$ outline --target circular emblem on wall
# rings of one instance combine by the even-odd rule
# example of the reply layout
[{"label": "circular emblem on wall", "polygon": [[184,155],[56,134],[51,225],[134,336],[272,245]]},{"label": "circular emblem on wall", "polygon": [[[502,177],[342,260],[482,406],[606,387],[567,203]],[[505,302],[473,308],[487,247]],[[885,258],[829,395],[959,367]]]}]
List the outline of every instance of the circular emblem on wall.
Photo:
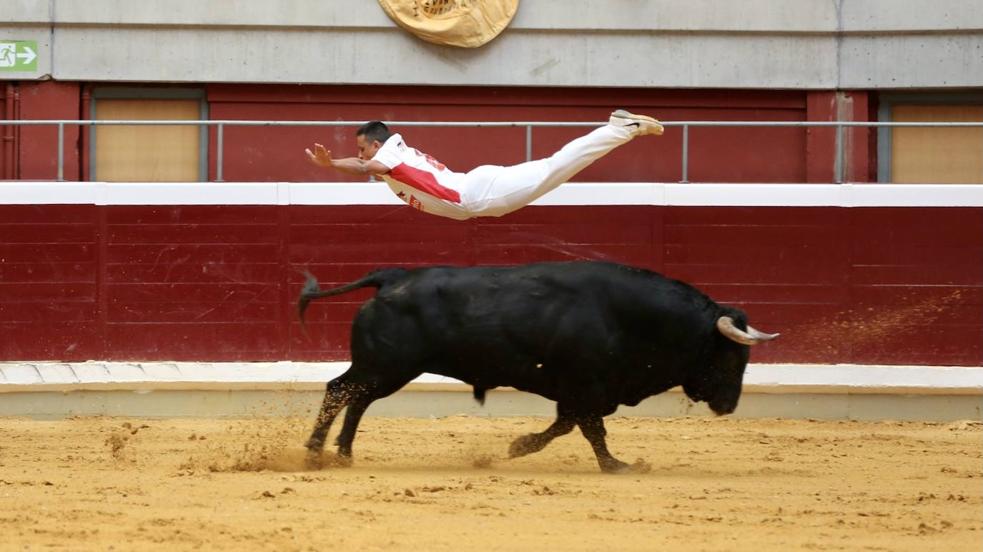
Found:
[{"label": "circular emblem on wall", "polygon": [[516,13],[519,0],[379,0],[380,4],[390,18],[402,27],[418,37],[432,43],[470,48],[482,46],[500,34],[508,25]]}]

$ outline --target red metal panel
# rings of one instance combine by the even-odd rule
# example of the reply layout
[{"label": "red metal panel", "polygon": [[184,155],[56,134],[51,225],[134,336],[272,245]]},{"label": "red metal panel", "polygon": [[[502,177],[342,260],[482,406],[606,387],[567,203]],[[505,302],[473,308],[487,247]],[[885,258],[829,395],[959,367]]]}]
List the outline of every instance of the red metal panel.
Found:
[{"label": "red metal panel", "polygon": [[526,105],[537,107],[593,105],[608,110],[614,105],[628,107],[658,103],[678,107],[731,107],[769,109],[805,109],[805,99],[801,92],[786,90],[690,90],[643,88],[576,88],[558,89],[553,87],[381,86],[349,85],[315,86],[275,85],[250,85],[236,84],[208,84],[208,100],[235,103],[267,103],[275,101],[286,103],[326,103],[392,106],[397,104],[474,105],[476,98],[482,98],[490,105]]},{"label": "red metal panel", "polygon": [[99,358],[101,354],[101,333],[97,323],[98,305],[96,206],[16,205],[2,205],[0,209],[0,334],[0,359],[56,359]]},{"label": "red metal panel", "polygon": [[90,282],[96,270],[96,262],[71,262],[49,261],[43,264],[34,259],[23,262],[15,262],[12,258],[9,262],[5,259],[0,264],[0,282],[7,283],[51,283],[56,282],[71,283]]},{"label": "red metal panel", "polygon": [[413,264],[422,264],[461,263],[460,252],[451,243],[441,244],[413,242],[415,243],[342,243],[320,244],[302,244],[292,245],[290,251],[293,259],[313,259],[318,258],[335,263],[361,262],[368,257],[381,266]]},{"label": "red metal panel", "polygon": [[435,250],[443,243],[459,243],[468,237],[470,230],[468,225],[463,223],[430,225],[421,219],[421,224],[414,225],[408,233],[407,228],[382,222],[376,223],[337,223],[327,222],[317,223],[291,224],[290,231],[291,242],[299,246],[304,245],[314,248],[338,246],[336,244],[361,245],[368,247],[392,247],[399,248],[409,245],[433,246]]},{"label": "red metal panel", "polygon": [[288,263],[299,269],[315,267],[321,264],[363,264],[369,260],[378,266],[416,264],[466,264],[471,253],[460,245],[469,241],[470,225],[422,214],[408,207],[402,206],[396,208],[380,206],[351,208],[364,216],[356,217],[359,222],[352,222],[352,214],[347,207],[319,208],[291,207],[290,212]]},{"label": "red metal panel", "polygon": [[109,242],[116,244],[231,244],[251,244],[274,243],[278,240],[276,224],[188,224],[184,225],[139,223],[141,224],[115,224],[109,228]]},{"label": "red metal panel", "polygon": [[[81,88],[79,83],[49,80],[45,81],[26,81],[19,83],[19,119],[57,119],[72,120],[81,118]],[[21,128],[19,144],[20,179],[54,180],[57,176],[57,159],[58,135],[56,126],[29,126]],[[79,180],[80,153],[78,147],[81,130],[79,126],[64,126],[64,179],[70,181]]]},{"label": "red metal panel", "polygon": [[89,303],[95,300],[96,287],[94,283],[5,283],[0,283],[0,301],[8,304],[33,304],[53,302],[68,304],[75,302],[84,303]]},{"label": "red metal panel", "polygon": [[145,224],[187,225],[196,224],[273,224],[278,207],[262,205],[253,206],[249,205],[234,206],[224,205],[189,205],[167,206],[138,206],[112,206],[105,209],[106,222],[110,225]]},{"label": "red metal panel", "polygon": [[493,219],[477,219],[474,236],[476,257],[475,263],[482,265],[507,265],[541,261],[598,260],[627,263],[647,268],[659,268],[652,241],[654,208],[645,206],[596,206],[587,211],[574,208],[528,207],[504,217]]},{"label": "red metal panel", "polygon": [[789,303],[799,305],[806,309],[811,305],[828,305],[842,303],[846,297],[845,291],[841,286],[812,284],[800,285],[779,284],[766,282],[757,283],[719,284],[705,284],[699,285],[700,289],[721,303],[748,305],[780,303]]},{"label": "red metal panel", "polygon": [[217,323],[162,323],[110,324],[107,329],[107,354],[109,359],[148,360],[249,361],[278,359],[283,357],[282,349],[278,341],[277,323],[261,323],[229,322]]},{"label": "red metal panel", "polygon": [[[624,107],[667,120],[762,120],[801,121],[806,119],[806,92],[787,91],[692,91],[585,89],[564,90],[525,88],[500,89],[476,87],[380,87],[306,86],[301,89],[276,86],[212,85],[207,88],[211,117],[216,119],[468,121],[605,121],[613,108]],[[690,137],[690,181],[765,182],[802,182],[806,175],[806,130],[792,128],[693,128]],[[306,161],[302,151],[315,141],[323,144],[338,157],[355,156],[354,128],[272,127],[231,127],[224,129],[225,156],[224,179],[237,181],[350,181],[352,177],[315,167]],[[483,164],[514,164],[525,160],[525,131],[521,128],[395,128],[411,145],[434,156],[456,171],[463,172]],[[575,177],[581,181],[678,181],[681,176],[682,130],[673,127],[663,137],[639,139],[616,150]],[[532,158],[547,157],[569,141],[591,129],[541,128],[534,131]],[[209,159],[216,159],[213,144]]]},{"label": "red metal panel", "polygon": [[97,306],[95,302],[90,300],[63,300],[45,297],[31,301],[16,300],[12,301],[6,299],[0,300],[0,319],[5,324],[35,327],[40,333],[45,327],[52,326],[62,327],[66,323],[92,325],[97,318]]},{"label": "red metal panel", "polygon": [[275,320],[280,305],[278,301],[259,302],[246,300],[204,301],[200,300],[174,301],[163,303],[126,301],[121,298],[117,298],[108,305],[107,317],[112,323],[123,324],[129,323],[142,324],[149,320],[164,323],[198,323],[203,324],[222,323],[234,320],[242,323],[265,322]]},{"label": "red metal panel", "polygon": [[135,284],[192,282],[222,285],[230,283],[249,284],[276,281],[279,276],[279,264],[275,262],[223,262],[219,258],[198,263],[166,264],[162,263],[150,264],[116,263],[106,265],[106,280],[107,284],[131,283]]},{"label": "red metal panel", "polygon": [[624,263],[643,267],[651,263],[651,255],[648,254],[647,247],[628,245],[567,246],[562,244],[548,245],[541,244],[533,245],[514,245],[478,244],[475,250],[479,259],[478,265],[510,265],[549,261],[596,260]]},{"label": "red metal panel", "polygon": [[115,359],[152,358],[170,355],[175,359],[195,358],[240,360],[255,356],[259,359],[277,358],[284,351],[278,336],[281,282],[278,261],[281,239],[276,206],[223,206],[122,206],[106,208],[105,310],[107,357]]},{"label": "red metal panel", "polygon": [[[850,267],[850,280],[857,285],[869,284],[900,285],[974,285],[983,280],[983,267],[978,263],[943,263],[917,263],[907,259],[902,259],[893,262],[902,262],[906,264],[855,264]],[[979,258],[983,253],[975,253]],[[969,250],[968,255],[975,254]]]},{"label": "red metal panel", "polygon": [[0,204],[0,220],[5,224],[23,223],[28,224],[58,224],[81,223],[93,223],[97,207],[90,205],[22,205]]},{"label": "red metal panel", "polygon": [[952,326],[899,327],[890,325],[879,325],[875,323],[861,325],[859,332],[850,337],[852,362],[874,364],[945,365],[980,365],[980,360],[983,356],[983,335],[979,324]]},{"label": "red metal panel", "polygon": [[675,244],[667,243],[665,247],[665,257],[667,263],[683,263],[736,265],[742,263],[747,263],[755,265],[779,265],[785,262],[798,260],[805,261],[823,252],[809,246],[791,243],[781,248],[766,245],[746,244],[742,246],[710,244]]},{"label": "red metal panel", "polygon": [[0,332],[4,336],[0,341],[0,358],[7,360],[50,360],[79,361],[97,358],[102,358],[102,336],[99,328],[96,324],[70,320],[66,322],[47,322],[37,323],[0,322]]},{"label": "red metal panel", "polygon": [[941,208],[865,208],[850,210],[852,278],[855,284],[851,291],[853,300],[845,316],[853,333],[852,359],[875,359],[879,362],[903,362],[922,363],[928,358],[935,358],[935,363],[964,364],[980,364],[983,339],[983,212],[979,209]]},{"label": "red metal panel", "polygon": [[[857,316],[851,311],[855,295],[850,280],[852,243],[856,240],[847,208],[676,208],[668,209],[665,226],[667,273],[691,282],[718,300],[745,309],[756,327],[783,333],[781,346],[776,341],[755,354],[758,361],[789,361],[825,363],[854,361],[852,338],[858,333],[852,330]],[[907,364],[909,360],[895,359],[896,363]]]},{"label": "red metal panel", "polygon": [[80,243],[17,243],[9,244],[0,242],[0,258],[4,259],[4,263],[39,263],[49,260],[56,262],[79,262],[92,261],[94,257],[94,244]]},{"label": "red metal panel", "polygon": [[125,304],[145,303],[159,306],[171,303],[200,302],[254,302],[259,303],[276,302],[276,283],[245,284],[230,282],[219,284],[192,282],[194,283],[161,283],[114,284],[107,286],[112,292],[110,301]]},{"label": "red metal panel", "polygon": [[667,226],[704,225],[750,226],[760,225],[773,227],[792,226],[826,226],[831,224],[830,216],[838,216],[842,209],[827,207],[752,207],[748,206],[726,207],[697,206],[693,207],[672,206],[666,209],[665,219]]},{"label": "red metal panel", "polygon": [[[832,128],[815,127],[809,129],[807,133],[807,146],[809,153],[809,162],[807,168],[807,182],[833,182],[835,177],[835,142],[836,130]],[[807,102],[807,120],[812,121],[824,122],[838,120],[837,105],[837,91],[817,91],[808,95]]]},{"label": "red metal panel", "polygon": [[211,262],[217,262],[223,265],[232,265],[244,259],[250,259],[254,262],[264,259],[274,259],[278,249],[278,244],[240,244],[234,245],[212,244],[157,244],[153,246],[140,244],[136,245],[108,245],[107,265],[135,263],[137,266],[146,265],[153,267],[167,266],[174,267],[186,264],[192,267],[205,266]]},{"label": "red metal panel", "polygon": [[334,361],[350,359],[348,345],[350,341],[351,324],[350,319],[342,322],[326,323],[309,323],[306,336],[300,329],[299,323],[292,322],[290,328],[290,354],[292,359],[304,361]]},{"label": "red metal panel", "polygon": [[707,284],[726,284],[730,282],[783,282],[787,284],[799,284],[804,285],[822,283],[843,282],[843,269],[835,263],[831,263],[821,256],[788,263],[728,263],[724,264],[700,263],[667,263],[662,271],[668,276],[692,283]]},{"label": "red metal panel", "polygon": [[[15,166],[16,162],[16,139],[18,127],[9,125],[0,127],[0,179],[11,179],[16,178]],[[17,118],[14,99],[15,91],[15,83],[9,81],[0,86],[0,120],[12,120]]]},{"label": "red metal panel", "polygon": [[21,223],[11,224],[0,222],[0,235],[4,236],[4,242],[11,244],[44,244],[77,243],[92,244],[95,240],[95,229],[90,222],[68,223],[49,222]]}]

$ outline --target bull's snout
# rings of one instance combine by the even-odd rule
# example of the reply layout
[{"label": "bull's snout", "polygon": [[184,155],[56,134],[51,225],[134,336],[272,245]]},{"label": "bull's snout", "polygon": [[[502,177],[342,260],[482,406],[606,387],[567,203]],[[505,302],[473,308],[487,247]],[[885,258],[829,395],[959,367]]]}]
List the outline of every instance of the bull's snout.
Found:
[{"label": "bull's snout", "polygon": [[731,414],[735,411],[738,404],[738,399],[736,398],[731,399],[713,400],[707,401],[709,408],[718,416]]}]

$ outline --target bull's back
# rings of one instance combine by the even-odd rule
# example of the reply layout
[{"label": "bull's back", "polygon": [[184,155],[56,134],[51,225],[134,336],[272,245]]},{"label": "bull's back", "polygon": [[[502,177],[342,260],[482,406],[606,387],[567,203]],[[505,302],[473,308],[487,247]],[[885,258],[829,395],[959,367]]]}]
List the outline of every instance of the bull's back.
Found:
[{"label": "bull's back", "polygon": [[672,323],[674,332],[695,331],[697,325],[706,326],[700,315],[713,304],[707,297],[688,285],[645,270],[604,262],[533,263],[514,267],[435,267],[412,270],[396,284],[382,288],[375,300],[378,308],[386,310],[392,322],[407,329],[415,338],[454,347],[467,345],[471,350],[511,346],[540,350],[547,346],[569,346],[569,341],[595,346],[593,340],[606,341],[600,345],[611,347],[610,340],[653,331],[653,326]]}]

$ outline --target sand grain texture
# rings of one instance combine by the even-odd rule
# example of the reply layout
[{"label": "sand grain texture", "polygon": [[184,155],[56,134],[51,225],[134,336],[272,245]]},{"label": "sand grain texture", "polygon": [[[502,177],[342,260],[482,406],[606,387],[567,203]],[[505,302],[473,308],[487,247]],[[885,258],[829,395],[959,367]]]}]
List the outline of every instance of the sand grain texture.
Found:
[{"label": "sand grain texture", "polygon": [[617,476],[599,474],[588,444],[576,430],[529,458],[505,459],[512,438],[547,427],[546,419],[452,417],[440,419],[365,418],[355,443],[356,464],[339,469],[327,454],[323,470],[305,470],[303,444],[312,420],[282,419],[255,420],[82,418],[59,421],[0,419],[0,529],[4,549],[182,550],[186,549],[285,550],[750,550],[980,550],[983,542],[983,424],[973,421],[950,423],[877,423],[783,420],[611,418],[608,422],[610,449],[625,462],[643,461],[649,472]]}]

